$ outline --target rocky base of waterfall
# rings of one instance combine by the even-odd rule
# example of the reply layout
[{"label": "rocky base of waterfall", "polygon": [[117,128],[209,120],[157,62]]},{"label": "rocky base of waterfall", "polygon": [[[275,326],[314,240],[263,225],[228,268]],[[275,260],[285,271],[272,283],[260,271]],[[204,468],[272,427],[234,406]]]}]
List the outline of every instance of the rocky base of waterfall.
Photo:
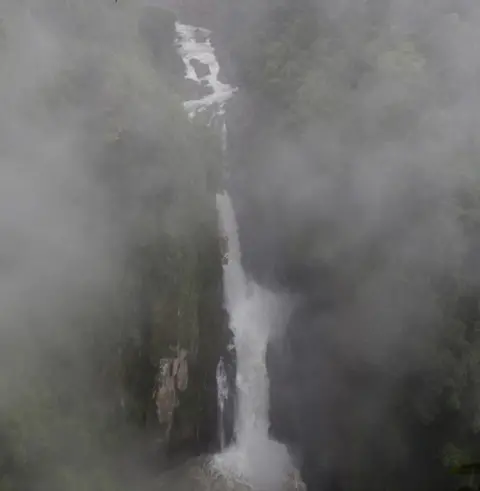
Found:
[{"label": "rocky base of waterfall", "polygon": [[224,475],[216,469],[211,456],[201,456],[190,460],[182,465],[163,474],[160,483],[160,489],[175,491],[285,491],[307,491],[305,486],[296,470],[290,473],[284,481],[284,485],[280,488],[260,488],[254,487],[238,478]]}]

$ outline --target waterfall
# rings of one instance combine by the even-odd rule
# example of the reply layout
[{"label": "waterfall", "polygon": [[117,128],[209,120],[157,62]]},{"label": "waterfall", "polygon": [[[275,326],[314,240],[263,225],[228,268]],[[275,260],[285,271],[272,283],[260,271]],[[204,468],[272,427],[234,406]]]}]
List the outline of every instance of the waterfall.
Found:
[{"label": "waterfall", "polygon": [[218,417],[218,436],[221,450],[223,451],[226,445],[225,430],[224,420],[225,418],[225,405],[229,396],[228,381],[223,358],[221,356],[216,369],[217,395]]},{"label": "waterfall", "polygon": [[281,489],[286,478],[292,471],[289,455],[285,446],[269,438],[269,424],[269,384],[265,357],[270,331],[279,308],[274,294],[247,279],[241,265],[241,257],[235,215],[230,199],[227,193],[217,195],[217,203],[222,231],[228,242],[228,257],[224,269],[224,284],[226,305],[230,316],[230,328],[233,332],[237,361],[237,411],[235,423],[235,443],[214,458],[214,465],[219,471],[260,490]]},{"label": "waterfall", "polygon": [[[237,363],[237,375],[236,379],[237,399],[235,421],[235,441],[229,448],[224,448],[225,439],[223,421],[226,400],[229,396],[224,360],[220,359],[217,366],[217,400],[219,412],[219,435],[222,451],[212,459],[212,467],[222,475],[259,490],[283,490],[285,482],[293,471],[289,455],[285,446],[269,438],[269,384],[265,358],[267,345],[279,309],[276,296],[248,279],[242,267],[241,254],[236,217],[229,195],[225,190],[217,195],[217,205],[221,233],[227,242],[226,260],[224,264],[224,298],[230,321],[229,326],[232,330]],[[226,152],[226,138],[225,105],[236,89],[218,80],[219,65],[210,41],[210,31],[178,23],[176,29],[178,37],[177,49],[185,64],[185,77],[206,88],[206,94],[198,100],[185,101],[184,106],[190,118],[207,110],[211,111],[209,124],[215,123],[221,132],[223,147]],[[200,78],[195,71],[194,60],[208,66],[209,72]]]}]

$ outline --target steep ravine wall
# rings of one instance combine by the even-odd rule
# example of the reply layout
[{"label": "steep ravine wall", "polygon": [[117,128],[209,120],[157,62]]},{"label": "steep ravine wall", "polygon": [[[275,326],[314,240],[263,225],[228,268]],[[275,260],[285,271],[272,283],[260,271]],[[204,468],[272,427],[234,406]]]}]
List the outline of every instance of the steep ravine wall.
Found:
[{"label": "steep ravine wall", "polygon": [[[215,192],[221,173],[221,154],[219,138],[201,125],[190,123],[191,128],[183,141],[188,147],[186,158],[192,161],[190,165],[197,166],[193,183],[179,183],[181,195],[178,201],[179,220],[184,213],[192,213],[185,223],[180,222],[178,231],[144,252],[152,261],[141,274],[146,280],[142,294],[146,312],[143,337],[145,359],[143,363],[152,384],[146,394],[145,419],[148,431],[164,442],[167,454],[175,460],[180,457],[212,451],[217,448],[217,426],[216,365],[226,345],[226,316],[223,306],[222,273],[222,255],[218,233]],[[175,15],[161,8],[146,7],[141,15],[139,22],[139,34],[151,54],[153,63],[163,77],[166,72],[182,100],[190,90],[184,84],[183,62],[175,50]],[[181,179],[186,181],[192,178],[186,170]],[[171,189],[178,194],[179,189]]]},{"label": "steep ravine wall", "polygon": [[[34,166],[42,177],[32,188],[32,197],[15,199],[35,202],[35,211],[58,220],[52,230],[35,218],[23,236],[22,221],[10,215],[13,230],[19,229],[19,240],[30,239],[29,247],[12,249],[11,274],[20,281],[25,252],[34,251],[28,259],[45,274],[40,285],[28,281],[18,314],[1,317],[11,328],[0,331],[1,371],[0,444],[1,490],[132,489],[127,483],[149,462],[156,473],[164,464],[214,450],[217,446],[216,365],[225,344],[226,315],[223,308],[222,263],[215,198],[222,167],[221,139],[204,126],[190,122],[183,108],[183,65],[174,48],[175,17],[170,12],[135,9],[114,2],[101,8],[94,2],[58,2],[34,2],[26,17],[20,4],[12,4],[14,15],[3,18],[1,62],[11,72],[11,81],[28,79],[18,67],[30,66],[35,40],[26,35],[16,36],[26,25],[48,33],[50,42],[60,54],[47,79],[17,88],[28,92],[23,102],[35,117],[28,121],[12,110],[24,131],[17,141],[27,141],[36,158],[26,159],[15,139],[10,139],[12,163]],[[58,148],[63,132],[74,135],[75,146],[62,155],[54,172],[42,158],[45,148]],[[59,254],[40,255],[63,230],[69,239],[58,245]],[[3,79],[1,101],[18,93]],[[147,19],[155,19],[165,28],[157,39]],[[52,209],[47,207],[51,195],[66,200]],[[64,264],[60,260],[72,244],[72,257]],[[83,178],[63,181],[72,174]],[[85,241],[71,232],[81,235],[85,227]]]}]

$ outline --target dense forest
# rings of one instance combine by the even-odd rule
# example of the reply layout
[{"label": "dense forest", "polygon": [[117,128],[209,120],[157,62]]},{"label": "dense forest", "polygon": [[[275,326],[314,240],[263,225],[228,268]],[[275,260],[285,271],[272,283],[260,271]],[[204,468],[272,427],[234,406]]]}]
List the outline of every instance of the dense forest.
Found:
[{"label": "dense forest", "polygon": [[338,2],[301,0],[271,3],[263,13],[252,6],[244,12],[246,29],[237,29],[232,38],[225,33],[235,64],[235,75],[242,92],[229,112],[233,178],[246,266],[259,281],[292,292],[297,300],[283,340],[272,343],[269,360],[272,404],[271,414],[273,434],[297,449],[309,489],[453,489],[472,478],[454,476],[453,467],[480,459],[478,443],[479,401],[479,224],[478,121],[477,104],[478,62],[472,51],[479,11],[467,2]]},{"label": "dense forest", "polygon": [[[167,461],[182,455],[196,455],[215,447],[216,415],[215,369],[223,344],[225,317],[222,306],[221,257],[214,195],[221,172],[221,141],[206,127],[189,121],[181,103],[185,96],[182,62],[173,48],[175,15],[159,9],[117,7],[93,2],[40,1],[2,3],[0,100],[2,107],[1,233],[0,446],[0,490],[126,490],[139,485],[148,490],[149,481]],[[176,373],[164,373],[164,366],[177,366]]]}]

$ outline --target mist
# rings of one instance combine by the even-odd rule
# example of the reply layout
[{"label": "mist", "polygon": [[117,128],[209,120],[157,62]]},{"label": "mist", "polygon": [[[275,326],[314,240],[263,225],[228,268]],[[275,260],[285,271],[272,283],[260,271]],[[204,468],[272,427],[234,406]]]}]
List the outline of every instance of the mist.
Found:
[{"label": "mist", "polygon": [[[226,352],[214,191],[222,181],[231,196],[237,217],[243,264],[247,276],[282,298],[282,318],[274,323],[267,355],[272,437],[286,444],[309,490],[454,488],[450,467],[477,459],[478,404],[479,240],[478,217],[479,94],[480,60],[476,54],[480,33],[480,8],[472,1],[341,0],[168,2],[33,0],[4,0],[0,8],[0,229],[0,440],[8,456],[1,463],[29,489],[74,489],[81,475],[87,486],[105,479],[114,485],[152,485],[164,459],[158,450],[165,431],[153,398],[160,360],[170,359],[174,345],[189,350],[195,394],[194,412],[203,423],[190,424],[191,412],[175,417],[176,445],[189,456],[211,451],[216,429],[215,365]],[[202,121],[190,122],[181,104],[202,90],[184,79],[184,66],[174,50],[174,12],[181,20],[210,29],[223,80],[237,89],[226,106],[227,152],[222,157],[220,137]],[[160,13],[146,3],[170,8]]]},{"label": "mist", "polygon": [[[475,356],[461,338],[473,339],[470,325],[478,300],[474,292],[478,283],[477,230],[465,213],[464,202],[476,194],[478,175],[476,131],[478,124],[478,62],[476,53],[479,8],[472,2],[324,2],[276,3],[265,16],[253,6],[245,15],[251,23],[250,39],[237,44],[237,78],[243,100],[233,113],[230,131],[235,160],[232,184],[246,266],[254,278],[272,288],[292,293],[293,313],[283,340],[272,342],[269,355],[273,433],[291,444],[312,474],[306,477],[308,489],[350,489],[385,485],[385,478],[400,487],[452,486],[448,472],[440,470],[448,452],[441,446],[442,439],[462,441],[478,400],[477,390],[464,379],[477,376],[466,367]],[[460,314],[455,303],[459,297],[473,307],[469,314]],[[474,446],[463,456],[467,461],[476,457]],[[251,152],[244,156],[245,141]],[[316,12],[316,27],[310,16]]]},{"label": "mist", "polygon": [[[214,168],[216,146],[190,124],[181,104],[182,98],[172,84],[175,64],[181,64],[174,51],[174,24],[169,19],[153,41],[145,19],[152,15],[142,5],[125,2],[7,1],[0,6],[1,27],[0,54],[0,104],[1,108],[0,229],[0,350],[1,354],[0,409],[2,452],[2,488],[75,489],[82,484],[99,488],[126,486],[133,475],[140,483],[151,478],[145,471],[155,435],[148,435],[135,419],[136,404],[153,405],[154,377],[160,354],[141,354],[151,302],[147,271],[152,275],[158,262],[166,260],[161,248],[174,241],[207,233],[204,199],[207,167]],[[147,368],[137,368],[139,358]]]}]

